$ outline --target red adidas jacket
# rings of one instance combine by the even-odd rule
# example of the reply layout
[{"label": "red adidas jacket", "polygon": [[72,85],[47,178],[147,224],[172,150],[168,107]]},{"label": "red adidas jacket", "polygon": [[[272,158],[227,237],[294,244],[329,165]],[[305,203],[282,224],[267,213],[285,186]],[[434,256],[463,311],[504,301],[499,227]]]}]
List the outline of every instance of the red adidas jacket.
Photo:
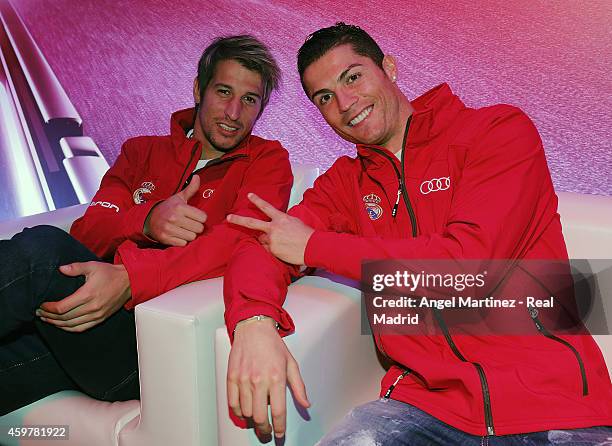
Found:
[{"label": "red adidas jacket", "polygon": [[[357,146],[358,157],[340,157],[304,196],[303,202],[289,211],[315,229],[305,250],[305,264],[359,280],[363,259],[525,259],[567,259],[558,211],[557,203],[539,134],[527,116],[517,108],[505,105],[470,110],[444,84],[417,98],[404,153],[406,199],[401,199],[395,218],[392,214],[397,199],[401,162],[382,147]],[[546,338],[533,324],[533,336],[452,336],[453,347],[442,335],[421,336],[383,335],[376,340],[380,350],[395,362],[382,381],[381,397],[391,389],[391,398],[410,403],[458,429],[476,435],[502,435],[565,428],[575,428],[612,424],[612,387],[601,352],[590,335],[565,337],[565,343]],[[242,240],[227,270],[225,282],[226,320],[230,334],[238,321],[255,314],[267,314],[280,322],[282,335],[293,331],[293,322],[281,307],[293,269],[273,258],[252,239]],[[440,179],[442,186],[428,189],[429,181]],[[403,373],[405,377],[391,387]]]},{"label": "red adidas jacket", "polygon": [[250,135],[237,148],[210,162],[198,172],[201,180],[200,191],[190,199],[189,204],[205,211],[208,215],[204,232],[184,247],[165,247],[154,242],[143,234],[144,221],[154,205],[181,190],[192,173],[201,154],[201,143],[185,136],[186,130],[192,128],[194,111],[190,109],[177,112],[171,117],[171,134],[167,136],[147,136],[132,138],[123,145],[121,153],[114,164],[105,175],[97,192],[85,214],[72,225],[71,234],[100,257],[125,264],[130,280],[132,297],[126,304],[127,309],[185,283],[222,275],[229,258],[238,240],[246,236],[250,231],[230,226],[224,219],[228,213],[264,217],[246,197],[247,192],[256,191],[281,209],[287,207],[293,179],[287,152],[278,141],[270,141]]}]

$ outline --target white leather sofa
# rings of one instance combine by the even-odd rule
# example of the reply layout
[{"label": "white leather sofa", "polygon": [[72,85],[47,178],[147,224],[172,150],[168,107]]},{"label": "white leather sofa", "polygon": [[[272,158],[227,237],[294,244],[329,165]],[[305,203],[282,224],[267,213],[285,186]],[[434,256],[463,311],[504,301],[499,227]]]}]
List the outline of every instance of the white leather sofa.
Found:
[{"label": "white leather sofa", "polygon": [[[223,304],[220,279],[185,285],[135,308],[136,316],[141,394],[141,400],[111,403],[98,401],[76,391],[65,391],[54,394],[0,418],[0,446],[25,445],[40,445],[42,441],[11,438],[4,436],[2,430],[7,426],[46,425],[69,425],[69,439],[60,444],[78,446],[143,445],[214,445],[217,425],[216,408],[213,396],[215,392],[213,339],[216,329],[223,325]],[[0,223],[0,238],[5,239],[27,227],[43,224],[57,226],[67,231],[74,220],[82,215],[87,208],[84,204]],[[289,206],[299,203],[305,190],[311,186],[319,173],[318,167],[306,165],[292,165],[294,180]]]},{"label": "white leather sofa", "polygon": [[[96,401],[77,392],[60,392],[0,419],[0,426],[19,424],[70,424],[71,441],[62,444],[87,445],[152,446],[174,444],[184,446],[235,446],[260,444],[252,432],[233,427],[227,415],[225,379],[230,344],[223,323],[222,282],[220,278],[183,286],[138,306],[136,312],[141,388],[141,401],[110,403]],[[286,342],[299,363],[313,406],[308,411],[298,410],[288,397],[288,426],[285,446],[312,445],[353,406],[377,397],[380,377],[385,372],[378,363],[371,338],[360,335],[360,293],[340,278],[304,277],[291,286],[286,305],[296,324],[296,333],[286,338]],[[569,252],[573,258],[612,258],[612,198],[560,192],[560,211]],[[601,283],[608,326],[612,325],[612,279],[608,273]],[[605,355],[609,370],[612,370],[612,336],[599,336],[595,337]]]}]

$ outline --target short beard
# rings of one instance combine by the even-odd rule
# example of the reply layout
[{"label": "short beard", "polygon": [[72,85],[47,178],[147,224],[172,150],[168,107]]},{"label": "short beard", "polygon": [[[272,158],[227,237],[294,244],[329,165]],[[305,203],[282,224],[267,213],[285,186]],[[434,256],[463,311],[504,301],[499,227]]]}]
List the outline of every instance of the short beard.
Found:
[{"label": "short beard", "polygon": [[224,147],[217,145],[212,135],[208,132],[204,132],[204,135],[211,145],[213,149],[219,152],[227,153],[233,150],[241,144],[249,135],[249,134],[245,135],[245,137],[239,140],[237,143],[230,147]]}]

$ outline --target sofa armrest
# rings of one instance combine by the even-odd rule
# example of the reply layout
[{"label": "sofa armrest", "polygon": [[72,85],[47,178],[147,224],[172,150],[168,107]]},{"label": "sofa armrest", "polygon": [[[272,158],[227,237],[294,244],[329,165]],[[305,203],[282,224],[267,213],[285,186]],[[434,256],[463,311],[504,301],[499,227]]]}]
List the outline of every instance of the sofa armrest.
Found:
[{"label": "sofa armrest", "polygon": [[223,280],[219,278],[184,285],[135,307],[139,360],[141,395],[141,416],[123,429],[120,434],[119,445],[146,446],[175,444],[186,445],[216,445],[217,421],[215,398],[214,353],[213,343],[215,330],[224,325],[223,315],[224,309],[222,294]]},{"label": "sofa armrest", "polygon": [[[288,397],[287,412],[287,432],[285,446],[313,444],[354,406],[378,398],[380,381],[384,371],[377,359],[372,337],[361,335],[360,291],[327,278],[310,276],[299,280],[289,287],[285,307],[296,323],[297,332],[285,338],[286,344],[298,362],[312,406],[308,411],[297,407]],[[226,446],[260,444],[251,430],[243,430],[234,426],[228,416],[226,385],[227,366],[230,346],[226,328],[219,328],[216,333],[217,406],[219,415],[219,445]]]},{"label": "sofa armrest", "polygon": [[612,208],[612,196],[600,196],[567,192],[558,192],[559,204],[558,206],[562,224],[564,236],[570,258],[579,259],[608,259],[612,257]]},{"label": "sofa armrest", "polygon": [[40,225],[49,225],[58,227],[68,232],[74,220],[82,216],[86,210],[89,204],[81,204],[63,208],[35,215],[21,217],[14,219],[0,222],[0,239],[8,239],[25,228]]}]

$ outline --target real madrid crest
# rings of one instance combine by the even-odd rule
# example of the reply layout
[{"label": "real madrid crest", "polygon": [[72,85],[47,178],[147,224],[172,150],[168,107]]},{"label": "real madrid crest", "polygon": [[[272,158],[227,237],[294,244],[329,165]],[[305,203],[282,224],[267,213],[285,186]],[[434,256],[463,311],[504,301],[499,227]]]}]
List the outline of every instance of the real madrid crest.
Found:
[{"label": "real madrid crest", "polygon": [[141,186],[141,187],[134,191],[133,195],[133,199],[135,203],[136,204],[140,204],[147,200],[143,199],[143,194],[151,193],[155,189],[155,185],[151,182],[143,182]]},{"label": "real madrid crest", "polygon": [[381,198],[376,195],[372,193],[371,194],[364,196],[363,199],[365,206],[366,211],[371,220],[376,220],[380,218],[383,214],[383,210],[379,204],[381,202]]}]

